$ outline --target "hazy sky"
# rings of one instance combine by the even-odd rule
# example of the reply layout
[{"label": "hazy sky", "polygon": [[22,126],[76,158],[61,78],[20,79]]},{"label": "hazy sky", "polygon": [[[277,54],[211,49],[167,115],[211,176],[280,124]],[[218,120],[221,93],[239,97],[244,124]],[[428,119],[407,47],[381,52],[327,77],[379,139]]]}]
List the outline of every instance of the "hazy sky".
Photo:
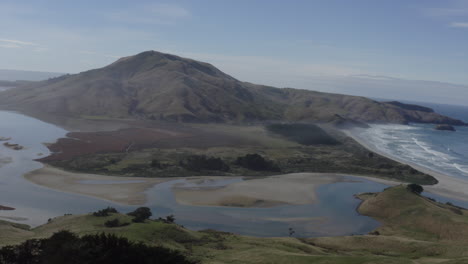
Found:
[{"label": "hazy sky", "polygon": [[106,65],[120,57],[134,54],[147,50],[155,50],[173,53],[210,62],[224,71],[242,80],[279,86],[319,89],[311,85],[321,78],[330,79],[353,75],[374,75],[416,80],[440,81],[465,85],[457,88],[468,90],[468,0],[338,0],[268,0],[122,1],[114,0],[72,1],[60,0],[10,1],[0,0],[0,68],[62,72],[77,72]]}]

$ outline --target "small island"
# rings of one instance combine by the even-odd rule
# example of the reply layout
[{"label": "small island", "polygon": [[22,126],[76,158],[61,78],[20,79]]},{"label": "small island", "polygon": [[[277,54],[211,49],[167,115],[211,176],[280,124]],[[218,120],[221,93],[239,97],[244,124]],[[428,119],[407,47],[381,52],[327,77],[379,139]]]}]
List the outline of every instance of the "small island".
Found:
[{"label": "small island", "polygon": [[22,150],[24,147],[18,144],[12,144],[7,142],[6,141],[3,145],[11,149],[16,150]]},{"label": "small island", "polygon": [[11,137],[4,137],[0,136],[0,141],[7,141],[11,140]]},{"label": "small island", "polygon": [[456,131],[456,130],[453,126],[446,124],[440,124],[435,127],[436,130],[447,131]]}]

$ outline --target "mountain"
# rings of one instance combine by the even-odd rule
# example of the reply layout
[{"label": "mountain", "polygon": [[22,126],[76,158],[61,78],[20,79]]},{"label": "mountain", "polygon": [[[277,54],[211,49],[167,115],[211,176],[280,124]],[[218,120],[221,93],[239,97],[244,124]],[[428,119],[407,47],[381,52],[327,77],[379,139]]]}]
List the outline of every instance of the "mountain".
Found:
[{"label": "mountain", "polygon": [[287,88],[277,88],[242,82],[222,72],[210,64],[159,52],[148,51],[136,55],[122,58],[105,67],[71,75],[66,75],[44,81],[32,83],[0,93],[0,105],[5,108],[29,112],[38,112],[75,117],[101,117],[150,119],[189,122],[234,122],[278,120],[287,121],[316,121],[331,122],[343,119],[349,119],[362,122],[385,122],[398,123],[417,122],[459,125],[464,125],[462,121],[449,118],[423,108],[393,102],[385,103],[378,102],[362,97],[334,94]]}]

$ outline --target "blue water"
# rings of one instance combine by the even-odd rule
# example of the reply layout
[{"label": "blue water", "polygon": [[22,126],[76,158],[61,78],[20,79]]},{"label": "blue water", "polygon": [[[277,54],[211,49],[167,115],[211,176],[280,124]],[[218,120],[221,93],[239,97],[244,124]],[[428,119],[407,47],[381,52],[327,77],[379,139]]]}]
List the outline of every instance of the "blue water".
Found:
[{"label": "blue water", "polygon": [[[49,155],[49,151],[43,143],[50,142],[54,142],[57,138],[64,137],[67,131],[53,125],[17,113],[11,112],[0,111],[0,137],[11,137],[10,143],[16,143],[25,147],[19,151],[8,149],[0,141],[0,160],[5,160],[9,162],[0,163],[0,205],[10,206],[17,209],[12,211],[0,211],[0,219],[16,219],[25,224],[34,225],[45,223],[47,219],[62,215],[66,213],[86,213],[110,206],[119,206],[110,202],[79,195],[48,189],[32,183],[23,178],[23,174],[42,167],[39,162],[34,161],[40,154]],[[123,210],[129,210],[129,207],[118,207]]]},{"label": "blue water", "polygon": [[[384,125],[372,125],[370,129],[360,131],[359,137],[365,140],[379,150],[397,158],[401,160],[417,164],[428,168],[457,178],[468,179],[468,127],[464,127],[460,126],[456,127],[457,132],[435,130],[434,125],[428,124],[394,125],[389,124]],[[453,106],[426,104],[426,106],[432,107],[438,112],[446,114],[468,121],[468,108],[461,106]]]},{"label": "blue water", "polygon": [[[361,178],[346,176],[343,182],[322,185],[317,188],[318,203],[303,205],[286,205],[269,208],[247,208],[181,205],[177,203],[171,189],[175,184],[190,187],[190,182],[184,179],[172,181],[157,185],[148,192],[149,201],[147,206],[151,208],[156,217],[163,217],[174,213],[178,223],[194,230],[213,229],[247,235],[270,237],[288,236],[288,228],[294,228],[297,237],[336,236],[367,233],[379,226],[377,221],[369,217],[360,215],[356,210],[361,201],[354,198],[354,194],[365,192],[379,192],[388,186]],[[233,180],[216,180],[208,184],[195,185],[201,188],[220,186],[243,180],[238,178]]]}]

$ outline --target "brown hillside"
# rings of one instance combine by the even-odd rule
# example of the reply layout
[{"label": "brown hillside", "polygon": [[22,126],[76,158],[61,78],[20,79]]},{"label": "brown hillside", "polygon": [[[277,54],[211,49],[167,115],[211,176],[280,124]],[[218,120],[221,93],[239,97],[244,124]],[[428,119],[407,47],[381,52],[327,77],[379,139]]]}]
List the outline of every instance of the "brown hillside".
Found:
[{"label": "brown hillside", "polygon": [[147,51],[134,56],[122,58],[106,67],[35,83],[0,93],[0,105],[5,108],[29,112],[38,112],[75,117],[91,117],[130,118],[196,122],[235,122],[272,120],[295,121],[333,121],[338,117],[367,122],[387,122],[398,123],[417,122],[462,125],[463,122],[417,108],[405,107],[401,104],[381,103],[362,97],[323,93],[306,90],[274,88],[242,82],[222,72],[210,64],[153,51]]}]

